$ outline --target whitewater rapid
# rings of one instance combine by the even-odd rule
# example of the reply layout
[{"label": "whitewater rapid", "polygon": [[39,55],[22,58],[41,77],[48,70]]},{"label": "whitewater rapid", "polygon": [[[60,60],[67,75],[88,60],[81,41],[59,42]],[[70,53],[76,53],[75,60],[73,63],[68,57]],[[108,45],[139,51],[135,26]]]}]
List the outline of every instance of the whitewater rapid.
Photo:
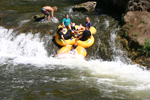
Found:
[{"label": "whitewater rapid", "polygon": [[[58,65],[60,69],[73,69],[71,70],[77,69],[81,71],[87,71],[89,75],[88,76],[82,75],[80,75],[80,79],[78,80],[84,80],[88,84],[97,88],[105,93],[103,96],[108,95],[115,92],[115,98],[119,98],[121,97],[117,97],[118,91],[123,91],[123,95],[127,97],[132,97],[138,99],[150,99],[149,95],[150,93],[150,71],[139,65],[134,64],[136,65],[127,64],[121,61],[116,56],[117,60],[113,61],[104,61],[101,59],[91,60],[87,61],[84,59],[73,59],[67,58],[63,59],[55,58],[51,56],[48,56],[48,54],[44,45],[45,44],[44,40],[40,38],[40,33],[38,33],[34,35],[32,33],[24,34],[24,33],[17,35],[16,34],[13,30],[14,29],[9,29],[9,30],[3,27],[0,27],[0,65],[7,64],[14,64],[12,65],[23,64],[25,65],[29,64],[33,65],[37,67],[41,67],[47,69],[55,69],[57,65]],[[115,34],[112,34],[112,38],[110,39],[115,39]],[[66,77],[65,82],[66,80],[70,81]],[[60,80],[64,82],[64,79]],[[50,36],[49,39],[51,39]]]}]

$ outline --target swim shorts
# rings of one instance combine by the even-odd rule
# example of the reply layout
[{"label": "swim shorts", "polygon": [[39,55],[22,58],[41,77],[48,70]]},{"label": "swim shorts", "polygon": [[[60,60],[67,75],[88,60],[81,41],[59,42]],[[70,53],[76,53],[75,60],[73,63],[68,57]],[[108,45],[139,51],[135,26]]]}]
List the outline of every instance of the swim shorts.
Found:
[{"label": "swim shorts", "polygon": [[41,8],[41,10],[44,14],[49,15],[49,13],[45,8]]}]

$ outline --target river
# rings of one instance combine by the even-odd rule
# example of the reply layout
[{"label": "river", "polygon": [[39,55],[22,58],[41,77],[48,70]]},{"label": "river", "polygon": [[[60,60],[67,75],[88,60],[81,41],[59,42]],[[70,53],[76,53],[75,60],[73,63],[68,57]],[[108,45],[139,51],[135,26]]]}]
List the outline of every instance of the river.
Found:
[{"label": "river", "polygon": [[[0,29],[0,100],[125,100],[129,99],[138,100],[150,100],[150,71],[146,69],[146,66],[141,66],[132,62],[128,57],[121,44],[117,38],[117,30],[119,30],[119,26],[117,20],[119,16],[112,9],[110,12],[105,10],[105,7],[98,7],[95,12],[86,13],[80,12],[73,12],[72,7],[77,4],[79,4],[86,1],[86,0],[20,0],[1,0],[0,5],[1,11],[13,10],[13,14],[10,14],[2,19],[1,23],[5,22],[6,24],[1,24]],[[32,15],[41,13],[40,8],[45,5],[58,6],[58,11],[54,15],[57,22],[47,22],[53,24],[51,31],[55,33],[56,27],[60,24],[66,13],[68,13],[73,22],[77,23],[75,24],[85,23],[85,17],[89,16],[93,25],[97,29],[97,33],[93,36],[95,37],[95,42],[93,46],[87,49],[87,56],[85,59],[81,58],[76,59],[72,59],[68,56],[65,58],[54,58],[53,56],[58,52],[58,48],[52,41],[54,35],[45,34],[41,37],[40,31],[35,34],[31,32],[18,34],[14,30],[20,27],[25,23],[29,22]],[[8,24],[12,26],[8,29],[5,25]],[[13,24],[15,27],[16,21],[19,26],[14,28]],[[43,22],[36,22],[39,24],[43,24]],[[29,17],[21,17],[27,15]],[[18,22],[18,18],[20,19]]]}]

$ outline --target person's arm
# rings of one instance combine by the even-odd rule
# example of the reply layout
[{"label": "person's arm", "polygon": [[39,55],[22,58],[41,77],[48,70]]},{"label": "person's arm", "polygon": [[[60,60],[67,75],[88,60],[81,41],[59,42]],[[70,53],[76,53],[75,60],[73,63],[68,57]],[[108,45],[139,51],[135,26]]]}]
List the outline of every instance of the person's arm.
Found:
[{"label": "person's arm", "polygon": [[72,24],[71,19],[69,17],[70,22],[70,26]]},{"label": "person's arm", "polygon": [[79,39],[83,37],[82,33],[81,35],[80,33]]},{"label": "person's arm", "polygon": [[54,20],[54,18],[53,13],[54,15],[54,10],[52,8],[51,13],[51,15]]},{"label": "person's arm", "polygon": [[75,43],[75,45],[77,45],[77,41],[84,36],[81,34],[80,36],[80,33],[78,38],[76,38]]},{"label": "person's arm", "polygon": [[86,30],[81,30],[78,32],[82,32]]},{"label": "person's arm", "polygon": [[48,22],[50,18],[50,15],[48,15],[47,20]]},{"label": "person's arm", "polygon": [[62,26],[65,27],[64,22],[62,22]]},{"label": "person's arm", "polygon": [[62,21],[62,26],[65,27],[64,23],[65,19],[65,17]]},{"label": "person's arm", "polygon": [[69,45],[65,40],[62,34],[61,37],[66,44]]},{"label": "person's arm", "polygon": [[89,24],[91,29],[92,23],[90,22]]}]

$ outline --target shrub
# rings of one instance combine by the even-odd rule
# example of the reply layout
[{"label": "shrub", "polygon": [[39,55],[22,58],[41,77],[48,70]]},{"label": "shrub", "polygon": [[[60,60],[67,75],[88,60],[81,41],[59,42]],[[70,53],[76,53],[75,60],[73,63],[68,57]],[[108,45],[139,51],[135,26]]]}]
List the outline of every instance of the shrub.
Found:
[{"label": "shrub", "polygon": [[136,39],[138,38],[134,38],[134,41],[138,40]]},{"label": "shrub", "polygon": [[130,27],[134,27],[134,24],[131,24]]},{"label": "shrub", "polygon": [[142,47],[143,48],[138,50],[142,51],[142,54],[146,54],[147,57],[150,53],[150,40],[149,39],[145,39],[145,45]]},{"label": "shrub", "polygon": [[141,23],[145,23],[146,22],[142,20]]},{"label": "shrub", "polygon": [[133,36],[137,36],[138,35],[136,31],[133,35]]}]

